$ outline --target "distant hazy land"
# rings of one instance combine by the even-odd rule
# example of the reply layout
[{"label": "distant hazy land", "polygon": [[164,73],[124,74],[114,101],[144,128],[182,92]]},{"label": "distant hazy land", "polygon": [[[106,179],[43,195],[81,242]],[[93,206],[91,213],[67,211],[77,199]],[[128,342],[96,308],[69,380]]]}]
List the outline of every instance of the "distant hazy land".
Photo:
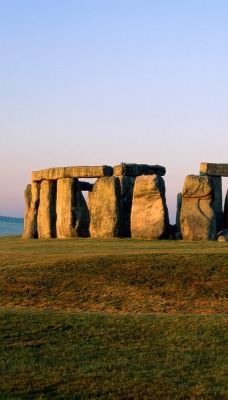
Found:
[{"label": "distant hazy land", "polygon": [[22,218],[16,218],[10,217],[0,216],[0,236],[16,235],[20,235],[23,233],[24,219]]}]

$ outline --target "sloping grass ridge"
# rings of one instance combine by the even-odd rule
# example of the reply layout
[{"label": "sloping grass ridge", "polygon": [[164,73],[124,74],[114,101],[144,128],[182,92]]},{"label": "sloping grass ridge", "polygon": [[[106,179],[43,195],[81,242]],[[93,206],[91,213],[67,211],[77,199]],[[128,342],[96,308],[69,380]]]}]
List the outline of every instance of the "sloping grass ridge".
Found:
[{"label": "sloping grass ridge", "polygon": [[64,241],[40,241],[2,240],[3,246],[0,273],[0,293],[2,306],[9,308],[13,307],[22,308],[47,308],[72,311],[89,311],[153,313],[224,313],[228,304],[227,274],[228,258],[227,247],[218,247],[227,251],[215,253],[212,246],[211,252],[199,251],[195,243],[195,252],[186,250],[185,245],[178,248],[183,250],[179,252],[174,243],[172,250],[169,242],[153,242],[107,241],[104,246],[102,241],[78,240]]}]

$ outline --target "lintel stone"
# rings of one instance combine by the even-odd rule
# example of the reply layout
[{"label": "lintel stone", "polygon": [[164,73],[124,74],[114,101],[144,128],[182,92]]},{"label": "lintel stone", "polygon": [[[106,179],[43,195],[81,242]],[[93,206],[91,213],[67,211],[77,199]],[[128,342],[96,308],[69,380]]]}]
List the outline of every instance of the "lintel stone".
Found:
[{"label": "lintel stone", "polygon": [[162,166],[158,165],[139,164],[131,163],[124,163],[114,167],[113,172],[114,176],[120,176],[122,175],[127,176],[131,176],[135,177],[143,175],[151,175],[155,174],[161,176],[165,175],[166,171],[166,168]]},{"label": "lintel stone", "polygon": [[75,166],[69,167],[53,168],[45,169],[38,171],[32,171],[32,181],[53,180],[64,178],[97,178],[107,176],[113,176],[113,168],[110,166],[104,165],[102,166]]},{"label": "lintel stone", "polygon": [[210,163],[202,162],[200,165],[200,175],[207,175],[224,177],[228,177],[228,164],[224,164],[218,163],[220,164],[214,163]]}]

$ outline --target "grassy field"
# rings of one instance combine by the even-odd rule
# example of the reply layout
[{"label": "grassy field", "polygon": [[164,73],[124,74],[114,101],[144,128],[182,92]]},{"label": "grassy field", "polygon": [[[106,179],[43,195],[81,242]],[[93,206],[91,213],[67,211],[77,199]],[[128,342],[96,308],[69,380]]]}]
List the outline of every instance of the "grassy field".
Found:
[{"label": "grassy field", "polygon": [[211,242],[137,241],[129,239],[107,240],[78,239],[74,240],[22,240],[18,237],[1,237],[0,242],[0,344],[1,348],[0,369],[0,399],[184,399],[226,399],[228,394],[226,357],[227,351],[227,287],[228,243]]}]

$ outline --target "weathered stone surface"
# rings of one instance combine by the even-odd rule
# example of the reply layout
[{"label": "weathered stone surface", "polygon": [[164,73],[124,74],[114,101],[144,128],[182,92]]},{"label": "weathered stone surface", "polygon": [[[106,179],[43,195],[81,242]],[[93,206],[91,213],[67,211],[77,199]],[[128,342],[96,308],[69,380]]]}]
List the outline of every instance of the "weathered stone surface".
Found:
[{"label": "weathered stone surface", "polygon": [[40,184],[40,201],[39,205],[37,222],[38,224],[38,238],[52,238],[56,237],[56,181],[52,180],[43,180]]},{"label": "weathered stone surface", "polygon": [[78,180],[71,178],[63,178],[57,180],[57,203],[56,201],[57,219],[56,223],[57,237],[62,238],[79,237],[77,236],[85,237],[89,237],[89,214],[87,205],[85,200],[81,192]]},{"label": "weathered stone surface", "polygon": [[131,214],[132,204],[134,185],[135,181],[135,177],[125,176],[119,176],[118,178],[120,183],[121,193],[122,209],[123,213],[122,222],[122,236],[125,237],[131,237]]},{"label": "weathered stone surface", "polygon": [[167,210],[165,195],[165,186],[163,178],[156,175],[143,176],[136,177],[133,196],[131,220],[131,234],[133,238],[142,239],[160,239],[168,235],[169,227],[168,208]]},{"label": "weathered stone surface", "polygon": [[177,203],[176,216],[176,220],[177,232],[181,232],[180,221],[180,216],[182,201],[182,193],[178,193],[177,198]]},{"label": "weathered stone surface", "polygon": [[225,197],[224,208],[223,221],[223,225],[224,229],[228,228],[228,189]]},{"label": "weathered stone surface", "polygon": [[89,215],[90,213],[92,201],[92,195],[93,193],[92,192],[88,192],[87,202],[87,206],[89,211]]},{"label": "weathered stone surface", "polygon": [[114,177],[106,177],[100,178],[95,182],[90,200],[90,233],[91,237],[98,238],[106,238],[117,237],[122,235],[122,215],[121,192],[119,179],[113,176]]},{"label": "weathered stone surface", "polygon": [[213,183],[211,178],[206,176],[191,175],[187,175],[189,176],[186,176],[182,193],[182,197],[187,198],[202,198],[206,200],[212,200],[213,187]]},{"label": "weathered stone surface", "polygon": [[149,175],[156,174],[160,176],[161,176],[165,175],[166,171],[165,167],[157,165],[138,164],[130,163],[124,163],[119,165],[118,165],[113,168],[113,172],[114,176],[119,176],[123,175],[128,176],[133,176],[135,177],[143,175]]},{"label": "weathered stone surface", "polygon": [[34,181],[31,185],[27,185],[27,186],[24,193],[25,198],[26,208],[24,220],[24,232],[22,238],[27,239],[37,238],[38,237],[37,226],[37,217],[39,205],[40,184]]},{"label": "weathered stone surface", "polygon": [[214,240],[216,236],[216,218],[215,213],[212,207],[213,193],[213,182],[211,178],[207,176],[188,175],[185,180],[185,181],[182,193],[182,202],[180,219],[182,236],[184,240],[190,240],[194,241],[205,240]]},{"label": "weathered stone surface", "polygon": [[45,169],[38,171],[32,171],[32,181],[50,180],[54,180],[64,178],[94,178],[106,176],[112,176],[113,172],[113,168],[109,166],[103,165],[105,166],[75,166],[69,167],[53,168]]},{"label": "weathered stone surface", "polygon": [[216,219],[216,232],[218,232],[222,230],[223,226],[223,216],[222,197],[222,178],[220,177],[213,177],[215,176],[211,177],[211,178],[213,185],[213,194],[212,207],[215,213]]},{"label": "weathered stone surface", "polygon": [[224,164],[218,163],[220,164],[214,163],[208,163],[202,162],[200,165],[200,175],[204,175],[219,176],[228,177],[228,164]]}]

